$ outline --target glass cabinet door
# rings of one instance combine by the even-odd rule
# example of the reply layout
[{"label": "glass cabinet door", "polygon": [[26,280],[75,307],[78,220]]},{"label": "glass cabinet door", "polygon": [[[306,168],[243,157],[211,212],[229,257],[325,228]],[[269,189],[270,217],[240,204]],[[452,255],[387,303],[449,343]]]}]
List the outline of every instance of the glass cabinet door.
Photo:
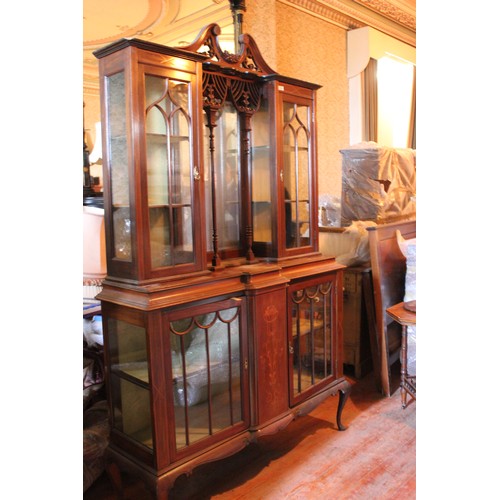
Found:
[{"label": "glass cabinet door", "polygon": [[168,314],[166,331],[170,341],[172,376],[172,392],[175,420],[175,447],[178,454],[188,453],[200,441],[221,439],[244,427],[246,419],[245,410],[247,406],[245,394],[248,363],[243,341],[244,310],[240,298],[225,301],[198,307],[191,310]]},{"label": "glass cabinet door", "polygon": [[315,215],[317,188],[316,183],[314,107],[315,103],[314,99],[316,87],[304,82],[305,88],[298,85],[276,81],[267,83],[264,87],[259,109],[252,117],[251,153],[252,171],[252,211],[254,251],[256,256],[277,259],[287,258],[318,251],[317,244],[317,219]]},{"label": "glass cabinet door", "polygon": [[295,285],[290,289],[289,304],[289,347],[291,380],[290,381],[290,393],[291,405],[304,399],[312,389],[318,387],[334,375],[334,346],[332,342],[335,332],[336,318],[334,318],[334,287],[332,281],[327,281],[317,284],[305,285]]},{"label": "glass cabinet door", "polygon": [[145,74],[145,128],[147,183],[148,190],[147,199],[149,222],[150,261],[151,269],[193,263],[195,258],[194,247],[193,206],[193,182],[199,179],[199,168],[194,164],[192,150],[193,122],[191,106],[191,93],[190,82],[165,75]]},{"label": "glass cabinet door", "polygon": [[285,241],[287,249],[303,247],[312,245],[311,221],[311,181],[310,177],[311,167],[310,131],[311,109],[309,105],[283,101],[283,167],[280,173],[284,187],[285,221],[286,236]]}]

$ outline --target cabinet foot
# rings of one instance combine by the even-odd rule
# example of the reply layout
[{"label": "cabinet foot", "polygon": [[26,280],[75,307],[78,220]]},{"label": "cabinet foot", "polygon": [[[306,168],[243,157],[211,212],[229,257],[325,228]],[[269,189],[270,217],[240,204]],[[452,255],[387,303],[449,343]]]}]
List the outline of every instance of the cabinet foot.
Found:
[{"label": "cabinet foot", "polygon": [[351,392],[351,386],[346,380],[342,386],[339,390],[339,400],[336,419],[337,421],[337,426],[340,431],[346,430],[346,427],[342,424],[341,420],[342,412],[344,408],[346,402]]},{"label": "cabinet foot", "polygon": [[112,484],[116,500],[124,500],[124,494],[123,485],[121,477],[121,473],[119,468],[116,464],[112,462],[108,462],[106,465],[106,472]]}]

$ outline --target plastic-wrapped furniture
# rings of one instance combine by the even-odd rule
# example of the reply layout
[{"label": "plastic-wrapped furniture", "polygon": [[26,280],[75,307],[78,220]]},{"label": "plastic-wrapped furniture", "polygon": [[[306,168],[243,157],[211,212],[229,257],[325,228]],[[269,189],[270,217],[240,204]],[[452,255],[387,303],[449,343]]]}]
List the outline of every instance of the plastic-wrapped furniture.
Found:
[{"label": "plastic-wrapped furniture", "polygon": [[342,226],[347,226],[353,221],[358,220],[373,221],[377,223],[386,223],[405,219],[414,218],[416,211],[416,151],[408,148],[393,148],[383,147],[374,142],[368,142],[356,145],[340,151],[342,155],[342,189],[341,220]]}]

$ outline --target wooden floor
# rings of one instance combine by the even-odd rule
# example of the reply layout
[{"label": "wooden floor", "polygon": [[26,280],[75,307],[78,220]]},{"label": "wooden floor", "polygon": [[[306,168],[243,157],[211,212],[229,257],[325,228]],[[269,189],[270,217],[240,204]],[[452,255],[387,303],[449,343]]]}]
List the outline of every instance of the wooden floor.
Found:
[{"label": "wooden floor", "polygon": [[[195,469],[191,476],[178,478],[169,496],[172,500],[201,500],[205,499],[244,500],[280,500],[284,499],[305,500],[365,500],[416,499],[416,403],[412,402],[404,411],[401,407],[397,371],[394,378],[394,392],[392,398],[386,398],[376,392],[372,373],[359,380],[348,377],[353,384],[352,393],[344,409],[342,421],[348,428],[343,433],[337,430],[335,422],[338,396],[329,398],[308,415],[299,418],[278,434],[265,437],[257,444],[252,444],[236,455]],[[112,488],[104,473],[84,494],[84,500],[114,500]],[[153,497],[142,485],[129,476],[123,476],[127,500],[148,500]]]}]

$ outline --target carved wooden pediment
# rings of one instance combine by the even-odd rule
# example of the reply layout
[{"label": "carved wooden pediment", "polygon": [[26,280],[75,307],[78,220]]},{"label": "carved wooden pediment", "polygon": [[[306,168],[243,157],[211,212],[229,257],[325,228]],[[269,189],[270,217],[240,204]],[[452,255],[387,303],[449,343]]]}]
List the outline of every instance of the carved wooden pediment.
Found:
[{"label": "carved wooden pediment", "polygon": [[216,24],[210,24],[203,29],[197,38],[192,44],[183,47],[184,50],[204,54],[207,56],[208,62],[212,62],[220,68],[226,69],[229,74],[232,71],[240,73],[251,73],[261,76],[276,74],[276,72],[268,66],[261,54],[254,39],[249,34],[242,34],[239,38],[240,49],[238,54],[232,54],[225,50],[222,50],[218,41],[218,37],[221,32],[220,27]]}]

